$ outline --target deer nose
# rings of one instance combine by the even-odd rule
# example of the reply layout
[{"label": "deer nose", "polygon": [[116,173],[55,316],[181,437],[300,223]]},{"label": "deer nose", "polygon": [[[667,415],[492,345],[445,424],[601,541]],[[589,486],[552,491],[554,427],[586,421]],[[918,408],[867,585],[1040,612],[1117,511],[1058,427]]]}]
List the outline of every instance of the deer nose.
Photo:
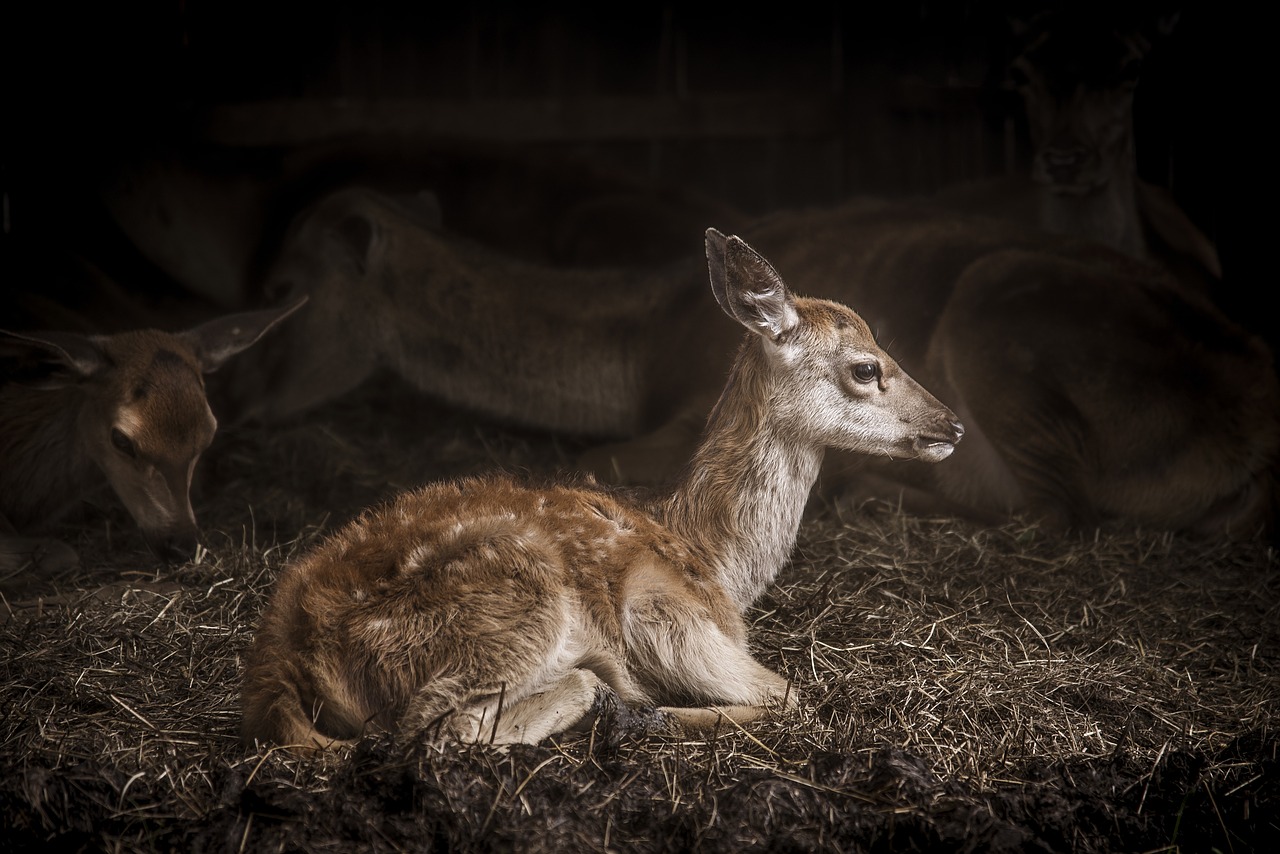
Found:
[{"label": "deer nose", "polygon": [[952,420],[950,423],[953,439],[952,438],[953,443],[958,443],[963,437],[965,433],[965,429],[962,423],[957,420]]}]

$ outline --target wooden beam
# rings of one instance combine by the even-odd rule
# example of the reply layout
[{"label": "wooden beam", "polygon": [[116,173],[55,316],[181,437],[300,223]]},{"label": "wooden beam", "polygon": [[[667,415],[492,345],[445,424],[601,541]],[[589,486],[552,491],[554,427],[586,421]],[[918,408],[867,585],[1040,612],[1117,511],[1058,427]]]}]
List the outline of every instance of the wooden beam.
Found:
[{"label": "wooden beam", "polygon": [[707,95],[690,98],[623,97],[547,98],[465,101],[453,100],[284,100],[221,105],[202,109],[194,118],[196,136],[211,143],[236,146],[294,145],[354,134],[390,133],[454,139],[497,141],[578,141],[662,139],[810,137],[841,133],[844,125],[843,102],[838,97],[780,93]]}]

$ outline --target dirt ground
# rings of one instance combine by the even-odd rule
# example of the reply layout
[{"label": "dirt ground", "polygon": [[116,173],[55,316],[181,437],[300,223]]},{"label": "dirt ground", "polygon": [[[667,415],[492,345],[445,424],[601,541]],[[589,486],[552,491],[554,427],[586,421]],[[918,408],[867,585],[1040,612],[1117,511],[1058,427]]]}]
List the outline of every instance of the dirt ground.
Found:
[{"label": "dirt ground", "polygon": [[201,464],[195,499],[207,546],[191,564],[166,568],[150,556],[123,509],[107,495],[58,532],[80,552],[82,566],[59,577],[0,578],[0,818],[6,850],[79,851],[963,851],[1263,851],[1280,842],[1280,571],[1267,542],[1205,543],[1155,532],[1104,529],[1061,538],[1019,522],[992,529],[947,518],[913,518],[885,505],[814,502],[791,564],[749,615],[753,648],[762,662],[791,678],[802,704],[794,717],[692,740],[654,731],[642,711],[613,708],[587,732],[529,747],[402,748],[383,736],[318,759],[247,750],[238,743],[240,663],[276,574],[293,557],[369,503],[419,483],[498,466],[542,474],[567,467],[584,443],[512,430],[440,408],[388,380],[280,428],[223,430]]}]

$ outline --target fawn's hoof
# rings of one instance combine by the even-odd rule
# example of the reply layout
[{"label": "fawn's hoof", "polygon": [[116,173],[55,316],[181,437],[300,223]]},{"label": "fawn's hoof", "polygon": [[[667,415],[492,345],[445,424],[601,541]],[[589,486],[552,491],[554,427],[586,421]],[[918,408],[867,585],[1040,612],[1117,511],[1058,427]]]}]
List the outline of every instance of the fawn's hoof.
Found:
[{"label": "fawn's hoof", "polygon": [[594,727],[607,743],[614,744],[633,739],[643,739],[656,734],[671,734],[675,728],[669,716],[654,707],[628,705],[608,684],[601,684],[597,690],[594,702],[588,711],[573,729],[577,731],[585,731]]}]

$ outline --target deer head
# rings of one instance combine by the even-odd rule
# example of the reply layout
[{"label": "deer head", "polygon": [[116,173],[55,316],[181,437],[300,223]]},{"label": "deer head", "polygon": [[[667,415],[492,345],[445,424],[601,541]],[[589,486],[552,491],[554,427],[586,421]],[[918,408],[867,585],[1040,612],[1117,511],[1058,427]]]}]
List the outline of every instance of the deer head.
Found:
[{"label": "deer head", "polygon": [[766,354],[783,369],[777,372],[788,379],[788,392],[758,402],[771,407],[793,441],[892,458],[938,462],[949,457],[965,431],[954,414],[915,381],[876,342],[866,322],[852,310],[838,304],[793,296],[771,263],[740,238],[708,229],[705,236],[712,292],[724,312],[763,339]]},{"label": "deer head", "polygon": [[[226,316],[177,334],[146,329],[92,337],[69,332],[3,333],[10,348],[22,347],[53,367],[37,384],[42,392],[62,391],[56,411],[12,416],[5,428],[32,433],[25,453],[46,458],[48,463],[27,460],[33,507],[72,503],[79,495],[55,496],[59,490],[84,490],[86,483],[60,482],[55,472],[68,470],[67,459],[85,460],[100,470],[141,529],[153,550],[166,560],[188,557],[196,545],[198,529],[189,494],[197,459],[212,441],[217,423],[206,400],[204,374],[215,371],[231,357],[258,341],[267,331],[297,310],[305,299],[284,308]],[[70,430],[62,436],[49,423],[58,415],[64,416]]]},{"label": "deer head", "polygon": [[1033,177],[1057,194],[1086,196],[1118,178],[1129,180],[1134,170],[1133,99],[1142,63],[1156,36],[1171,31],[1174,19],[1160,20],[1153,25],[1124,21],[1111,25],[1094,9],[1048,12],[1012,25],[1022,49],[1009,68],[1011,83],[1022,93],[1034,152]]}]

